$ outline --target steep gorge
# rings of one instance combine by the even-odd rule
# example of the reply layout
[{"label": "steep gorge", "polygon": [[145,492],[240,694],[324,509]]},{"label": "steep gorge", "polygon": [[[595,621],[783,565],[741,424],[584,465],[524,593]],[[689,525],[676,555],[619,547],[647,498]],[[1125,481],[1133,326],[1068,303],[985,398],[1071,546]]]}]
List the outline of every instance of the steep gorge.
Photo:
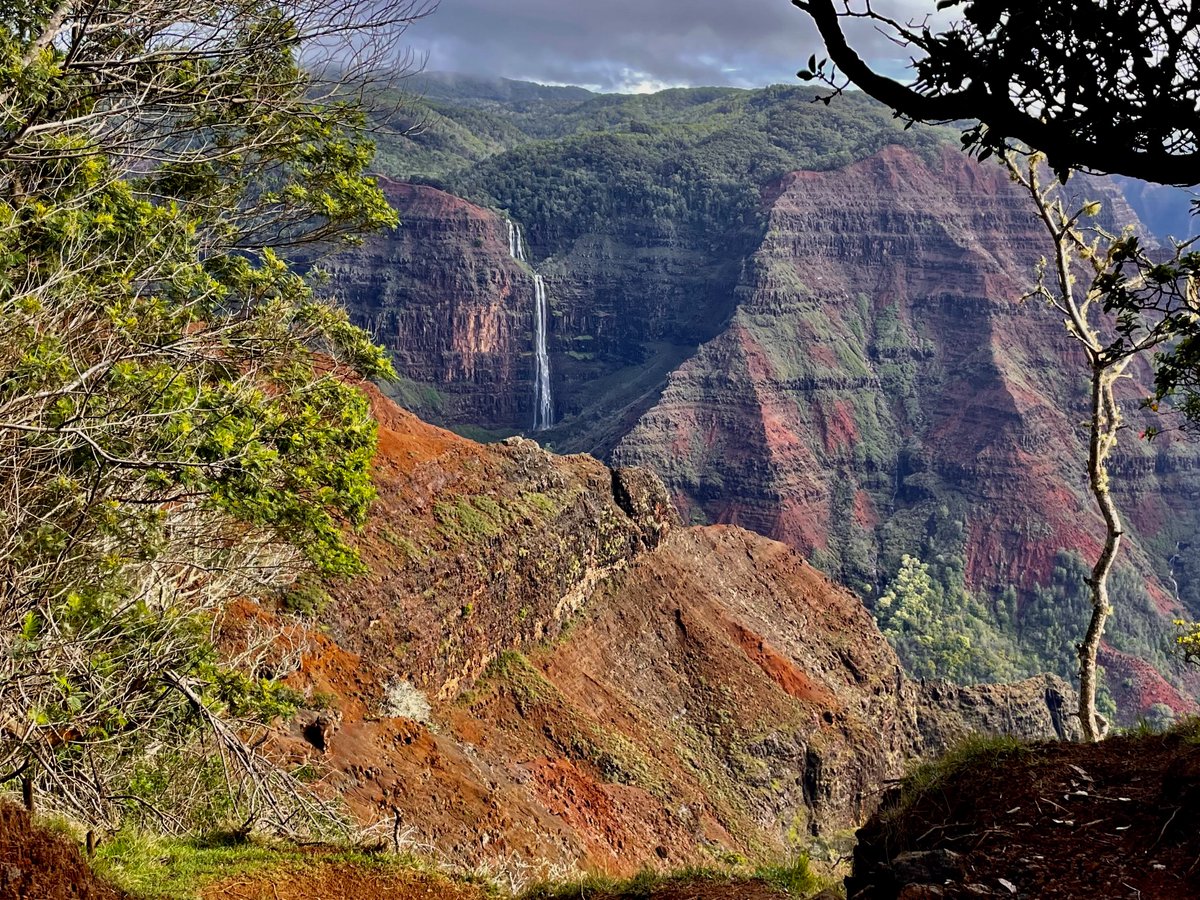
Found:
[{"label": "steep gorge", "polygon": [[[1058,318],[1035,304],[1018,304],[1046,244],[1030,211],[999,168],[982,168],[949,148],[934,166],[900,148],[893,148],[838,173],[793,173],[767,192],[769,235],[748,263],[740,304],[730,327],[674,373],[661,401],[617,446],[614,460],[648,465],[662,474],[681,506],[698,508],[713,520],[740,522],[826,559],[854,583],[873,584],[872,559],[855,559],[848,548],[874,532],[927,518],[932,503],[953,505],[970,531],[966,564],[972,583],[1028,585],[1047,582],[1058,546],[1092,550],[1095,540],[1079,522],[1088,502],[1081,483],[1080,360]],[[1189,477],[1199,456],[1179,440],[1156,443],[1127,441],[1114,468],[1136,486],[1138,474]],[[1186,514],[1188,491],[1164,490],[1131,503],[1136,522],[1154,534],[1159,523]],[[1125,391],[1130,400],[1146,395],[1144,379]]]},{"label": "steep gorge", "polygon": [[[545,429],[539,438],[560,448],[604,455],[654,401],[669,371],[691,355],[699,344],[719,333],[732,308],[741,255],[676,244],[651,229],[619,238],[606,235],[583,236],[565,256],[537,257],[538,248],[526,245],[527,262],[510,254],[507,217],[433,187],[384,181],[388,197],[401,214],[402,226],[394,233],[369,241],[361,251],[329,261],[334,287],[359,322],[391,350],[403,380],[397,397],[407,406],[444,425],[478,426],[495,437]],[[549,413],[537,411],[535,300],[540,279],[547,298],[548,393],[554,398]],[[533,429],[533,423],[548,420],[559,427]]]},{"label": "steep gorge", "polygon": [[[1104,531],[1086,491],[1082,360],[1056,315],[1034,303],[1019,303],[1046,244],[1027,206],[998,167],[981,167],[950,148],[932,163],[898,147],[835,173],[793,173],[767,191],[768,235],[745,269],[741,302],[729,328],[673,373],[661,400],[618,445],[612,459],[659,471],[681,508],[713,521],[738,523],[796,546],[870,599],[902,553],[956,557],[968,587],[995,592],[1011,584],[1025,590],[1050,583],[1062,552],[1093,556]],[[1200,452],[1175,434],[1151,443],[1135,438],[1147,422],[1136,408],[1149,389],[1145,367],[1124,387],[1129,431],[1113,464],[1119,498],[1133,527],[1124,562],[1145,588],[1122,597],[1143,623],[1155,621],[1165,637],[1170,616],[1186,614],[1166,582],[1166,561],[1176,542],[1196,533]],[[1094,182],[1086,187],[1103,198],[1117,221],[1136,220],[1114,191]],[[1113,632],[1114,691],[1126,680],[1120,624]],[[1137,690],[1122,695],[1129,715],[1146,707]],[[1194,707],[1169,689],[1169,705],[1181,711]]]}]

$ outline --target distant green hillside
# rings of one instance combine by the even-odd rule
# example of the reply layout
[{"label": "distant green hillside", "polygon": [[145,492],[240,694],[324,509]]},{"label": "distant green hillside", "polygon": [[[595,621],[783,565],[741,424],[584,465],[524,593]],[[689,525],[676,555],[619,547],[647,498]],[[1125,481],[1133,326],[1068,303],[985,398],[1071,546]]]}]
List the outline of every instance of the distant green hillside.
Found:
[{"label": "distant green hillside", "polygon": [[538,256],[559,254],[581,235],[626,232],[631,218],[667,243],[711,240],[720,233],[751,224],[761,204],[761,188],[793,169],[834,169],[866,157],[891,143],[926,151],[954,135],[947,129],[904,129],[886,108],[858,94],[848,94],[829,106],[816,101],[812,88],[776,86],[757,90],[725,88],[674,89],[650,95],[608,95],[499,80],[433,75],[413,86],[425,92],[402,100],[390,120],[394,130],[412,129],[409,134],[381,133],[378,168],[390,176],[426,181],[483,204],[506,210],[523,225]]}]

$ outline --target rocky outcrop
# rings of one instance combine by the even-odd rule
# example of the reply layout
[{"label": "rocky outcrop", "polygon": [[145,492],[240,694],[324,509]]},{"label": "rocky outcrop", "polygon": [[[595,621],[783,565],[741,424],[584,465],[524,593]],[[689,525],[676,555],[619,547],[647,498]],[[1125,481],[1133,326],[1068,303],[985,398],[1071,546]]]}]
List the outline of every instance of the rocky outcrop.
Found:
[{"label": "rocky outcrop", "polygon": [[534,291],[531,273],[509,255],[506,223],[501,216],[437,189],[381,179],[381,185],[402,219],[397,231],[371,239],[357,253],[336,257],[324,264],[332,276],[332,287],[348,306],[356,323],[368,329],[392,354],[407,387],[406,404],[451,422],[485,423],[494,428],[517,430],[527,427],[533,418],[533,381],[532,342]]},{"label": "rocky outcrop", "polygon": [[921,683],[916,695],[917,725],[926,746],[947,747],[970,736],[979,734],[1044,735],[1067,741],[1079,740],[1081,733],[1075,711],[1077,707],[1074,693],[1064,680],[1056,676],[1042,674],[1014,684],[961,686],[945,682]]},{"label": "rocky outcrop", "polygon": [[302,715],[281,748],[294,764],[311,763],[364,821],[386,820],[459,862],[545,859],[619,871],[705,861],[723,850],[759,857],[853,826],[874,808],[883,780],[896,777],[914,756],[936,752],[968,730],[983,728],[1050,737],[1058,705],[1072,705],[1067,685],[1045,681],[972,689],[911,682],[859,600],[813,569],[792,548],[736,527],[680,528],[662,484],[645,470],[609,470],[589,457],[555,457],[523,438],[483,447],[427,425],[375,396],[381,427],[375,477],[381,494],[359,542],[370,572],[340,587],[312,634],[296,686],[315,696],[333,697],[337,725],[308,738],[329,710]]},{"label": "rocky outcrop", "polygon": [[531,440],[515,437],[487,448],[428,425],[385,400],[373,387],[381,429],[375,479],[380,494],[371,521],[356,540],[370,574],[341,588],[340,603],[327,619],[340,646],[379,668],[380,678],[405,680],[436,698],[453,697],[503,651],[555,638],[596,581],[662,542],[677,518],[660,481],[651,472],[612,471],[590,456],[556,457]]}]

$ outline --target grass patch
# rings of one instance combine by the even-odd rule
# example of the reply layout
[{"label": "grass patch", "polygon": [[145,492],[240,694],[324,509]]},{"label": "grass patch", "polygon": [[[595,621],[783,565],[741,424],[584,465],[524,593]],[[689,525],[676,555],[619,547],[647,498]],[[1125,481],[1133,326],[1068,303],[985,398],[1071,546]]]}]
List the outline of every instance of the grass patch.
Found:
[{"label": "grass patch", "polygon": [[499,536],[508,528],[526,519],[548,518],[559,514],[575,497],[574,492],[565,496],[527,491],[515,497],[496,498],[483,494],[459,498],[452,502],[438,502],[434,504],[433,513],[441,533],[455,542],[474,544]]},{"label": "grass patch", "polygon": [[231,833],[217,833],[197,838],[170,838],[127,830],[118,833],[100,844],[92,861],[92,867],[97,873],[139,900],[194,900],[204,886],[220,879],[263,872],[278,868],[294,870],[329,863],[343,863],[377,870],[422,868],[417,860],[407,857],[382,856],[348,848],[336,848],[317,853],[305,851],[285,843],[247,839]]},{"label": "grass patch", "polygon": [[1170,727],[1166,733],[1179,736],[1185,743],[1193,745],[1200,745],[1200,715],[1189,715],[1181,719]]},{"label": "grass patch", "polygon": [[536,510],[544,516],[555,516],[561,511],[561,504],[550,496],[542,492],[525,491],[520,494],[520,502]]},{"label": "grass patch", "polygon": [[434,504],[433,512],[442,532],[455,540],[468,543],[474,543],[497,536],[503,529],[502,523],[498,521],[499,507],[492,499],[480,496],[470,500],[463,498],[451,503],[439,502]]},{"label": "grass patch", "polygon": [[421,562],[426,558],[426,553],[407,537],[396,532],[385,526],[379,529],[379,536],[387,543],[400,551],[404,556],[406,561]]},{"label": "grass patch", "polygon": [[818,892],[825,886],[822,880],[812,871],[807,854],[800,853],[784,863],[761,866],[756,869],[754,875],[758,879],[789,895],[800,897],[806,897]]},{"label": "grass patch", "polygon": [[499,686],[507,686],[520,704],[531,705],[560,698],[557,688],[519,651],[509,650],[501,653],[489,664],[480,681]]}]

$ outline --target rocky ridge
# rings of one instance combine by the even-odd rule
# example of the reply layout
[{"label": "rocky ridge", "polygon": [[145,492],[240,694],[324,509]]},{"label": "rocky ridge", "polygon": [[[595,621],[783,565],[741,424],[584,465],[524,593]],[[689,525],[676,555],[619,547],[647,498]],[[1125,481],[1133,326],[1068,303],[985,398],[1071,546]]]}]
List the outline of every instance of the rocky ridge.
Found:
[{"label": "rocky ridge", "polygon": [[968,688],[910,682],[859,600],[811,568],[791,548],[735,527],[681,528],[658,479],[637,470],[610,470],[590,457],[555,457],[525,439],[484,447],[429,426],[375,396],[382,431],[375,473],[381,497],[359,542],[371,573],[339,590],[308,642],[297,686],[337,708],[303,714],[281,748],[295,763],[310,762],[362,820],[390,822],[411,840],[457,861],[552,860],[623,873],[643,866],[711,862],[729,851],[757,858],[855,826],[875,805],[881,785],[915,755],[936,752],[969,730],[1048,736],[1069,731],[1070,688],[1046,676],[1011,686]]}]

